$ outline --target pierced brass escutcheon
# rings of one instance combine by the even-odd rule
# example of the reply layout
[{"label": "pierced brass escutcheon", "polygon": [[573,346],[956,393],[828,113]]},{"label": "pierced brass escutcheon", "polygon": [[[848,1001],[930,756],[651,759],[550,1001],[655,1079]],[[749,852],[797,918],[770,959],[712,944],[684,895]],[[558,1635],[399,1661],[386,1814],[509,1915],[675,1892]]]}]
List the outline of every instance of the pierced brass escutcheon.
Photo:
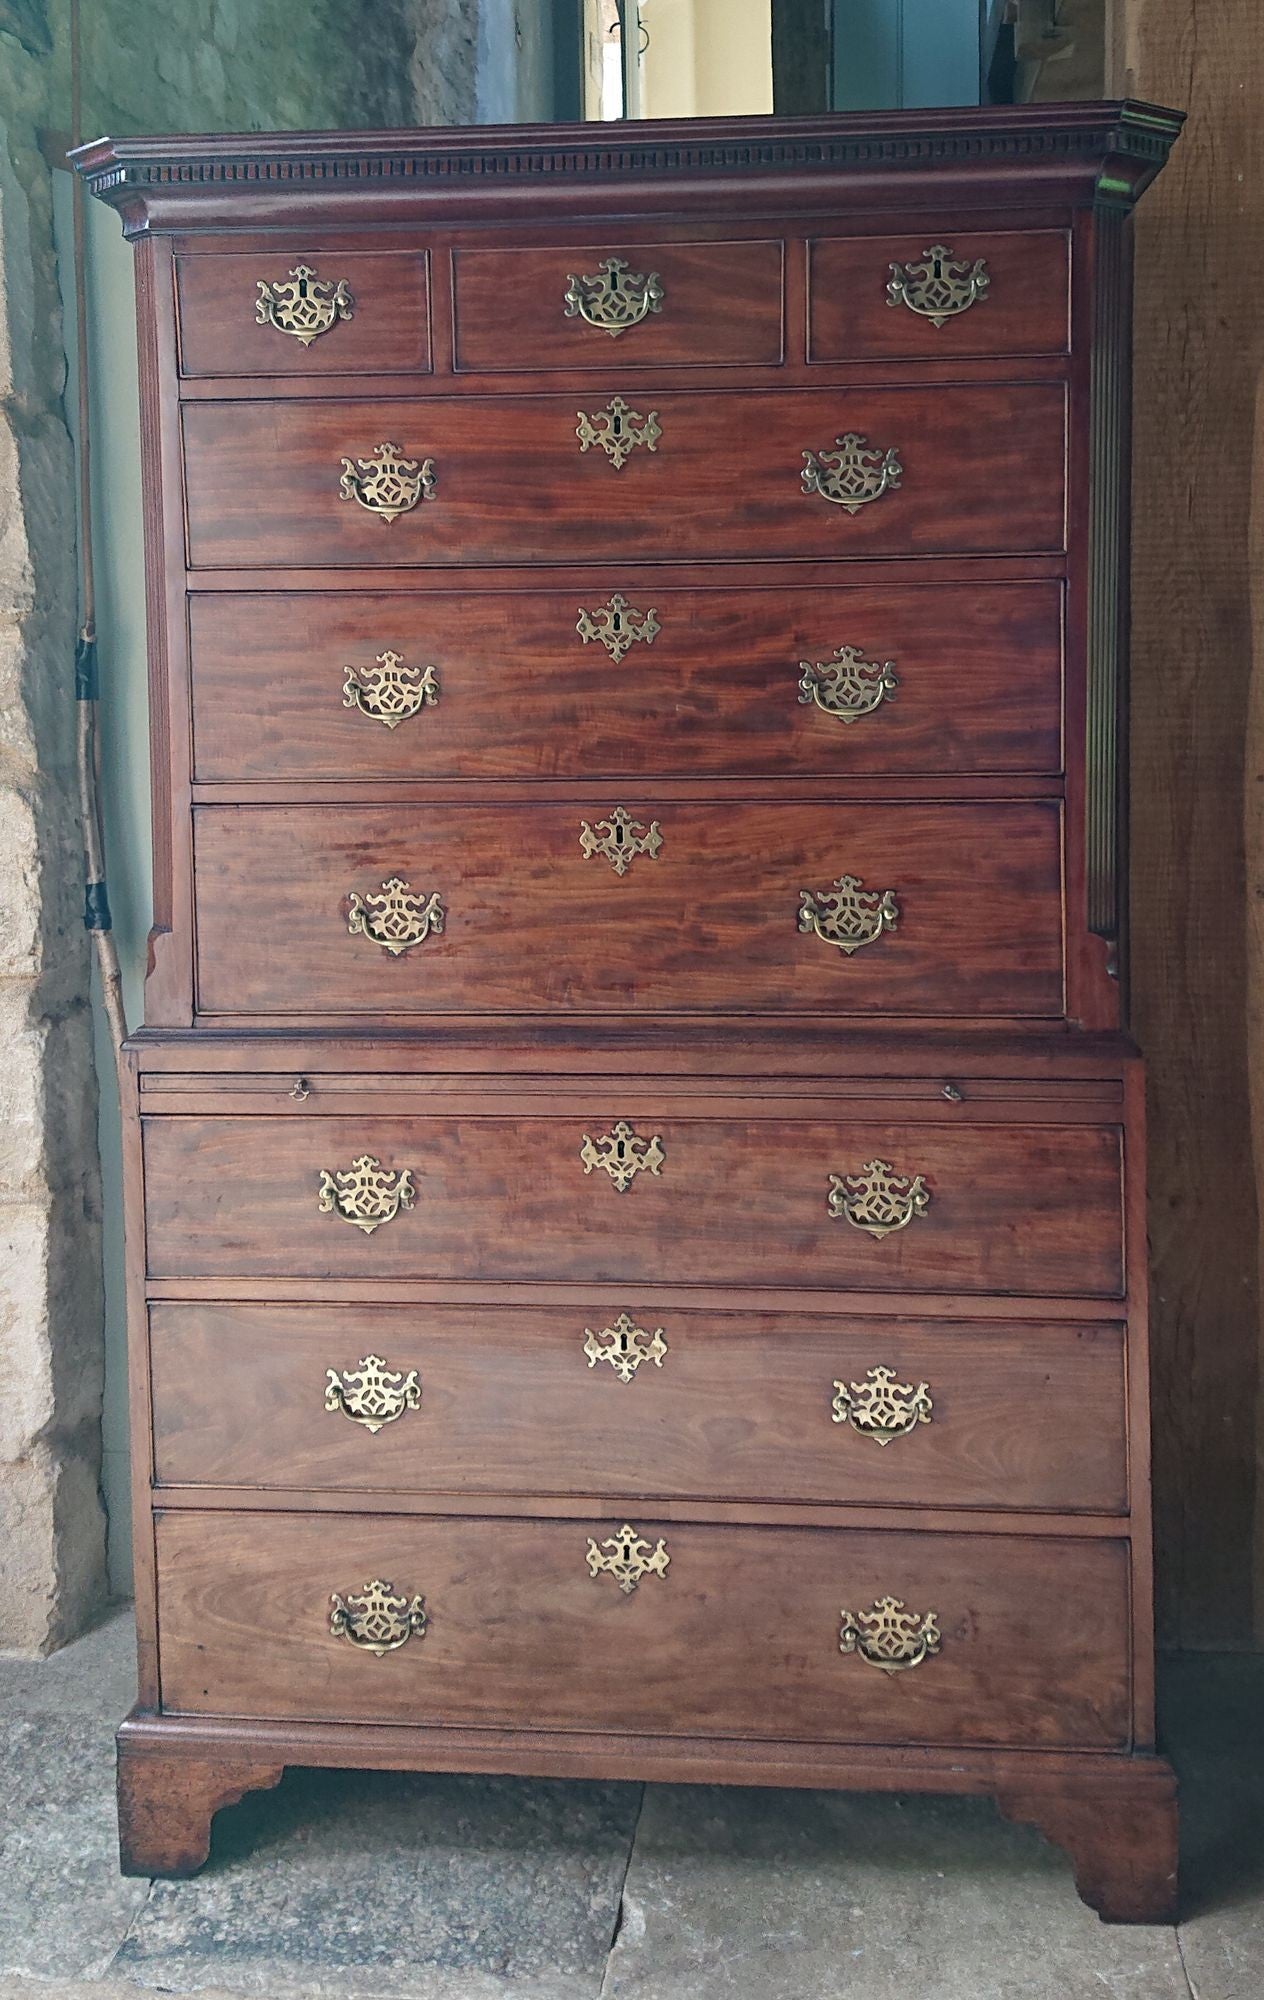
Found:
[{"label": "pierced brass escutcheon", "polygon": [[345,500],[353,500],[387,524],[434,495],[436,488],[434,459],[417,460],[404,457],[396,444],[385,442],[377,446],[377,455],[359,459],[343,456],[339,496]]},{"label": "pierced brass escutcheon", "polygon": [[346,666],[343,693],[343,707],[354,709],[394,730],[400,722],[417,714],[424,707],[438,705],[439,687],[434,666],[408,667],[400,655],[388,649],[378,656],[373,666]]},{"label": "pierced brass escutcheon", "polygon": [[366,894],[351,891],[348,902],[347,931],[352,935],[362,934],[391,955],[397,957],[434,934],[443,933],[446,914],[438,892],[426,894],[413,891],[405,879],[394,877],[383,881],[380,891]]},{"label": "pierced brass escutcheon", "polygon": [[893,307],[902,304],[938,328],[986,297],[990,283],[986,260],[954,259],[951,250],[943,244],[934,244],[924,252],[921,260],[890,264],[891,277],[887,285],[887,304]]},{"label": "pierced brass escutcheon", "polygon": [[620,395],[616,395],[604,409],[590,415],[579,410],[576,435],[579,440],[581,455],[598,446],[604,451],[616,470],[620,470],[634,449],[642,445],[650,452],[656,452],[657,443],[662,434],[657,411],[650,411],[645,417],[633,410]]},{"label": "pierced brass escutcheon", "polygon": [[320,1213],[334,1213],[368,1235],[385,1223],[393,1220],[401,1208],[411,1208],[416,1197],[410,1169],[389,1170],[373,1155],[358,1157],[347,1170],[319,1170],[318,1209]]},{"label": "pierced brass escutcheon", "polygon": [[799,700],[801,705],[815,704],[824,712],[848,724],[874,712],[883,702],[892,698],[899,684],[892,662],[870,662],[863,659],[857,648],[847,645],[836,649],[832,660],[821,662],[800,661]]},{"label": "pierced brass escutcheon", "polygon": [[599,856],[608,860],[617,876],[623,878],[635,857],[643,855],[653,860],[664,845],[658,822],[653,820],[647,828],[622,807],[615,807],[606,818],[595,823],[581,822],[579,843],[586,860]]},{"label": "pierced brass escutcheon", "polygon": [[616,1534],[599,1543],[593,1537],[588,1537],[586,1559],[590,1576],[597,1580],[603,1573],[616,1577],[621,1592],[628,1594],[634,1591],[643,1577],[651,1574],[664,1577],[670,1561],[664,1540],[660,1539],[653,1548],[631,1525],[625,1523]]},{"label": "pierced brass escutcheon", "polygon": [[616,593],[594,613],[579,608],[576,630],[585,645],[597,640],[605,647],[615,665],[619,664],[630,647],[637,641],[651,644],[661,629],[653,607],[643,614],[633,608],[622,594]]},{"label": "pierced brass escutcheon", "polygon": [[855,1653],[869,1664],[890,1675],[914,1668],[941,1651],[942,1640],[936,1612],[917,1613],[906,1610],[904,1601],[889,1595],[874,1601],[870,1610],[854,1614],[844,1608],[840,1615],[839,1651],[845,1654]]},{"label": "pierced brass escutcheon", "polygon": [[801,933],[813,933],[824,942],[834,946],[847,956],[874,942],[886,932],[896,928],[900,914],[894,891],[865,891],[859,878],[846,875],[837,879],[830,891],[802,891],[797,927]]},{"label": "pierced brass escutcheon", "polygon": [[844,1176],[831,1172],[828,1199],[829,1213],[880,1240],[906,1227],[912,1220],[926,1212],[932,1197],[921,1174],[909,1176],[900,1173],[888,1162],[874,1158],[858,1171]]},{"label": "pierced brass escutcheon", "polygon": [[803,450],[805,465],[801,475],[804,493],[819,495],[852,515],[899,486],[903,470],[896,448],[869,448],[863,434],[848,433],[835,438],[835,448],[815,452]]},{"label": "pierced brass escutcheon", "polygon": [[647,1140],[638,1136],[630,1123],[621,1120],[615,1124],[610,1134],[601,1136],[595,1141],[585,1132],[579,1154],[586,1176],[596,1169],[606,1172],[618,1193],[627,1192],[638,1173],[646,1170],[657,1177],[665,1158],[660,1135],[655,1134]]},{"label": "pierced brass escutcheon", "polygon": [[260,295],[256,302],[257,323],[291,335],[307,346],[334,326],[338,320],[350,321],[354,314],[354,298],[345,280],[320,280],[312,267],[302,264],[292,269],[287,280],[274,282],[257,280],[257,288]]},{"label": "pierced brass escutcheon", "polygon": [[863,1381],[847,1383],[835,1379],[831,1421],[839,1424],[850,1422],[854,1429],[883,1446],[932,1420],[933,1402],[925,1380],[915,1386],[898,1383],[893,1369],[879,1365],[869,1369]]},{"label": "pierced brass escutcheon", "polygon": [[668,1348],[662,1326],[651,1334],[640,1328],[626,1312],[620,1314],[612,1326],[595,1333],[590,1327],[585,1329],[584,1351],[590,1371],[602,1360],[607,1361],[621,1382],[626,1384],[632,1380],[642,1362],[647,1360],[660,1369]]},{"label": "pierced brass escutcheon", "polygon": [[397,1372],[389,1369],[382,1356],[368,1354],[351,1370],[327,1369],[324,1408],[331,1413],[341,1413],[374,1435],[386,1425],[420,1406],[421,1390],[417,1371]]},{"label": "pierced brass escutcheon", "polygon": [[661,312],[664,292],[658,273],[643,274],[632,272],[624,259],[612,256],[601,261],[595,275],[568,274],[568,285],[564,297],[564,317],[580,317],[589,324],[616,337],[648,317]]},{"label": "pierced brass escutcheon", "polygon": [[379,1658],[402,1647],[413,1637],[424,1638],[428,1625],[423,1596],[399,1593],[391,1583],[376,1579],[365,1585],[359,1593],[331,1593],[329,1628],[333,1637],[344,1639],[352,1645]]}]

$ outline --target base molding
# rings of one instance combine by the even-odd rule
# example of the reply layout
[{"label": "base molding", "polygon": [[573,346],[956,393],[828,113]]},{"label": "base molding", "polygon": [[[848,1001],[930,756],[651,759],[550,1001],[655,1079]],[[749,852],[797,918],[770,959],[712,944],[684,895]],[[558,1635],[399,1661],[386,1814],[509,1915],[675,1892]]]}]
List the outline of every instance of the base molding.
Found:
[{"label": "base molding", "polygon": [[1004,1818],[1033,1826],[1070,1855],[1080,1895],[1108,1922],[1171,1923],[1176,1913],[1176,1780],[1170,1766],[1158,1756],[1034,1751],[967,1750],[612,1736],[352,1724],[311,1724],[160,1715],[135,1709],[118,1731],[120,1849],[124,1874],[179,1876],[192,1874],[207,1860],[213,1814],[252,1791],[276,1786],[286,1766],[445,1772],[536,1777],[992,1796]]}]

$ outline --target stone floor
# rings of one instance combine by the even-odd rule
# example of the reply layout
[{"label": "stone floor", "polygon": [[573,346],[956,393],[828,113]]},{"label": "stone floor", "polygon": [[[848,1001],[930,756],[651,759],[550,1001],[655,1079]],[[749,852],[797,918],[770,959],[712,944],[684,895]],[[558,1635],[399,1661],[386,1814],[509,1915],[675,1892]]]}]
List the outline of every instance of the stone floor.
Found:
[{"label": "stone floor", "polygon": [[1005,1826],[986,1802],[302,1772],[218,1817],[211,1865],[187,1883],[124,1881],[115,1870],[111,1727],[131,1701],[131,1626],[125,1614],[40,1666],[0,1659],[0,1722],[6,1741],[0,1826],[0,2000],[144,2000],[147,1993],[329,2000],[919,2000],[1264,2000],[1264,1661],[1182,1660],[1166,1674],[1167,1739],[1183,1774],[1187,1918],[1179,1930],[1106,1928],[1077,1901],[1065,1859],[1028,1830]]}]

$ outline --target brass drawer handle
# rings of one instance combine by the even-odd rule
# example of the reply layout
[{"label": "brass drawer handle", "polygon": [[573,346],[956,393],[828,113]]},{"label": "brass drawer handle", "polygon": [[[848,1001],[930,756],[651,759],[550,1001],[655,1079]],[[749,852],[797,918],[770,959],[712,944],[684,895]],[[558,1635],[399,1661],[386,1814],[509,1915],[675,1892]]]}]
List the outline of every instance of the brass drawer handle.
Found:
[{"label": "brass drawer handle", "polygon": [[802,890],[797,929],[802,933],[814,933],[822,942],[835,946],[847,957],[876,941],[886,932],[896,929],[900,913],[893,890],[866,890],[857,876],[846,875],[836,879],[831,890]]},{"label": "brass drawer handle", "polygon": [[641,1327],[625,1312],[620,1314],[613,1325],[596,1332],[586,1326],[583,1350],[590,1371],[602,1360],[608,1363],[621,1382],[630,1383],[642,1362],[648,1361],[660,1369],[668,1348],[661,1325],[651,1334]]},{"label": "brass drawer handle", "polygon": [[402,1647],[413,1637],[423,1638],[429,1625],[423,1596],[399,1593],[391,1583],[376,1578],[364,1586],[362,1591],[345,1595],[337,1592],[331,1593],[329,1627],[332,1636],[344,1639],[353,1646],[379,1658]]},{"label": "brass drawer handle", "polygon": [[638,1173],[647,1171],[657,1177],[666,1158],[659,1134],[647,1140],[638,1136],[630,1123],[620,1120],[609,1134],[602,1135],[595,1141],[585,1132],[579,1154],[586,1176],[595,1170],[605,1171],[619,1194],[627,1191]]},{"label": "brass drawer handle", "polygon": [[915,1613],[907,1611],[903,1600],[890,1596],[875,1599],[870,1610],[854,1614],[844,1608],[840,1615],[839,1651],[845,1654],[855,1653],[869,1664],[890,1675],[917,1667],[929,1657],[940,1652],[942,1641],[936,1612]]},{"label": "brass drawer handle", "polygon": [[362,934],[389,954],[397,957],[434,934],[443,933],[446,913],[438,892],[415,892],[404,878],[393,877],[382,881],[380,891],[363,894],[353,891],[348,898],[347,930],[350,935]]},{"label": "brass drawer handle", "polygon": [[832,659],[824,662],[800,661],[799,701],[802,706],[814,704],[824,712],[848,724],[872,713],[893,696],[899,684],[892,662],[870,662],[863,659],[855,646],[837,648]]},{"label": "brass drawer handle", "polygon": [[434,459],[416,460],[403,456],[398,445],[385,441],[377,447],[377,455],[359,459],[343,456],[339,497],[356,502],[387,524],[414,508],[424,499],[432,498],[436,489]]},{"label": "brass drawer handle", "polygon": [[833,1384],[832,1421],[839,1424],[851,1423],[854,1429],[884,1447],[896,1438],[908,1435],[922,1423],[931,1423],[934,1404],[925,1380],[915,1386],[898,1383],[894,1369],[879,1365],[869,1369],[863,1381],[847,1383],[836,1379]]},{"label": "brass drawer handle", "polygon": [[633,818],[625,808],[620,806],[611,810],[607,817],[593,824],[581,820],[579,845],[586,860],[599,856],[608,860],[617,876],[622,878],[637,855],[655,859],[664,843],[658,821],[651,821],[648,827]]},{"label": "brass drawer handle", "polygon": [[415,1190],[410,1169],[389,1170],[373,1155],[358,1157],[347,1170],[319,1170],[318,1212],[337,1215],[367,1235],[396,1217],[401,1208],[411,1208],[415,1199]]},{"label": "brass drawer handle", "polygon": [[660,1538],[654,1548],[630,1525],[625,1522],[617,1534],[599,1543],[590,1536],[587,1541],[586,1559],[590,1577],[597,1579],[604,1574],[612,1575],[625,1595],[634,1592],[641,1579],[648,1575],[665,1576],[670,1560],[664,1541]]},{"label": "brass drawer handle", "polygon": [[660,314],[665,293],[658,273],[643,274],[632,272],[624,259],[613,256],[600,261],[597,274],[586,275],[568,274],[568,283],[564,298],[564,317],[580,317],[590,325],[616,337],[652,314]]},{"label": "brass drawer handle", "polygon": [[835,447],[817,452],[803,450],[805,465],[801,476],[804,493],[818,495],[854,516],[865,505],[873,503],[889,491],[898,489],[903,470],[896,448],[870,448],[864,435],[850,432],[835,438]]},{"label": "brass drawer handle", "polygon": [[582,455],[594,447],[602,448],[616,471],[620,470],[634,449],[642,445],[652,454],[662,433],[656,410],[644,416],[632,409],[620,395],[615,395],[604,409],[591,414],[579,411],[576,433]]},{"label": "brass drawer handle", "polygon": [[887,304],[893,307],[902,304],[938,328],[986,297],[990,283],[986,260],[955,259],[945,244],[934,244],[925,250],[921,259],[905,264],[890,262],[891,277],[887,285]]},{"label": "brass drawer handle", "polygon": [[439,687],[434,666],[410,667],[405,664],[402,656],[388,649],[378,656],[373,666],[346,666],[343,693],[343,706],[358,711],[392,730],[427,706],[436,706],[439,698]]},{"label": "brass drawer handle", "polygon": [[912,1220],[926,1213],[931,1197],[922,1175],[906,1176],[882,1159],[873,1159],[856,1172],[844,1175],[831,1172],[828,1199],[829,1213],[877,1239],[881,1239],[906,1227]]},{"label": "brass drawer handle", "polygon": [[257,280],[256,322],[293,336],[306,347],[340,321],[353,319],[355,300],[345,280],[320,279],[313,268],[301,264],[291,270],[287,280],[272,282]]},{"label": "brass drawer handle", "polygon": [[653,607],[643,614],[634,608],[621,593],[615,593],[594,614],[579,607],[576,629],[584,645],[599,640],[609,654],[613,664],[618,665],[634,642],[651,644],[661,629]]},{"label": "brass drawer handle", "polygon": [[375,1435],[387,1424],[397,1420],[407,1411],[418,1409],[421,1401],[421,1389],[417,1371],[393,1372],[381,1356],[367,1353],[351,1370],[327,1369],[324,1405],[327,1412],[342,1414]]}]

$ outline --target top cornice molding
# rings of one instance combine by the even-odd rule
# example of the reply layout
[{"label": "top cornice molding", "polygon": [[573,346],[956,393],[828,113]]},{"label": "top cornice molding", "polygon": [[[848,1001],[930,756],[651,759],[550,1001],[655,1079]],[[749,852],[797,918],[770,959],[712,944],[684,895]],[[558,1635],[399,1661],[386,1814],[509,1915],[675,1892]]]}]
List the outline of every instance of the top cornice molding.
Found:
[{"label": "top cornice molding", "polygon": [[69,156],[92,193],[121,211],[127,233],[288,220],[290,213],[340,210],[375,198],[401,219],[411,206],[480,209],[506,199],[547,198],[551,191],[608,190],[629,206],[655,206],[680,182],[740,183],[762,189],[833,181],[836,177],[903,188],[932,174],[986,182],[989,199],[1008,187],[1011,199],[1030,199],[1026,184],[1054,182],[1080,199],[1130,204],[1164,163],[1184,114],[1128,100],[1038,106],[883,112],[843,117],[707,119],[572,125],[496,126],[408,131],[177,136],[93,141]]}]

